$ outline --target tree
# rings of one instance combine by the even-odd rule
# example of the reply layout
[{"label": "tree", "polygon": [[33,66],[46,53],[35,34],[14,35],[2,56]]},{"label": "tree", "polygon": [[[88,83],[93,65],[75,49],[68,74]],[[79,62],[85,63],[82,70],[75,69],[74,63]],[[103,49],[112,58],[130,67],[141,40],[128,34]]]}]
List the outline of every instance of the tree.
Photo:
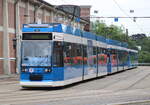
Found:
[{"label": "tree", "polygon": [[150,46],[149,48],[150,42],[150,37],[144,37],[140,39],[138,39],[135,41],[138,46],[141,46],[141,51],[139,51],[139,62],[142,63],[150,63]]},{"label": "tree", "polygon": [[114,39],[112,40],[124,41],[124,42],[128,40],[127,38],[128,38],[124,32],[123,27],[119,27],[114,25],[107,26],[102,20],[101,22],[97,20],[96,22],[92,23],[92,30],[95,34],[103,36],[107,38]]},{"label": "tree", "polygon": [[[139,62],[145,63],[149,63],[148,62],[150,63],[150,46],[149,48],[150,44],[150,37],[146,37],[145,33],[144,35],[142,35],[144,37],[136,38],[136,40],[134,40],[132,36],[130,37],[127,36],[124,30],[125,30],[123,26],[119,27],[119,26],[112,25],[108,26],[103,22],[105,21],[97,21],[93,23],[92,24],[92,30],[95,34],[103,36],[107,38],[114,39],[112,40],[117,40],[119,41],[128,43],[128,48],[138,50],[137,46],[141,46],[142,48],[140,52],[139,50]],[[137,35],[141,35],[142,34],[135,34]],[[134,37],[138,37],[136,36],[134,35]]]},{"label": "tree", "polygon": [[96,22],[92,23],[92,32],[96,33],[94,34],[105,36],[106,34],[106,29],[107,25],[102,21],[101,22],[97,20]]},{"label": "tree", "polygon": [[150,63],[150,52],[146,51],[140,51],[139,54],[139,63]]}]

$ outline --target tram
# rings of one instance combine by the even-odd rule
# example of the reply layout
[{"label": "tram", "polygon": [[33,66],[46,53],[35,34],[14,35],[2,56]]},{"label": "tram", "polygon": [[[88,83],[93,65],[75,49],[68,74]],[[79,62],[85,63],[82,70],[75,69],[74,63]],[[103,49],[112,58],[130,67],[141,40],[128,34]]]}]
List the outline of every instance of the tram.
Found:
[{"label": "tram", "polygon": [[125,70],[137,67],[138,60],[137,57],[138,52],[136,50],[128,49],[126,44],[121,42],[105,38],[101,36],[98,36],[92,33],[80,30],[80,29],[65,25],[58,23],[52,23],[48,24],[24,24],[22,31],[21,51],[20,76],[20,85],[23,87],[56,87],[63,86],[77,82],[106,75]]}]

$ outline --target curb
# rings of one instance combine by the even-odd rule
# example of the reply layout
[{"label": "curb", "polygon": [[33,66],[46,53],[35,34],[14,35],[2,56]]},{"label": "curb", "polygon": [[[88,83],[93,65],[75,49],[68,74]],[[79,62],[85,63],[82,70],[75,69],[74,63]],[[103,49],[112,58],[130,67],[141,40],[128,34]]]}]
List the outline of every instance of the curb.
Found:
[{"label": "curb", "polygon": [[150,104],[150,100],[137,100],[139,101],[134,101],[122,102],[118,103],[106,104],[107,105],[132,105],[135,104],[133,105],[139,104],[140,105],[140,103],[144,103],[149,102]]},{"label": "curb", "polygon": [[19,76],[19,74],[12,74],[8,75],[0,75],[0,80],[4,79],[13,78],[18,78]]}]

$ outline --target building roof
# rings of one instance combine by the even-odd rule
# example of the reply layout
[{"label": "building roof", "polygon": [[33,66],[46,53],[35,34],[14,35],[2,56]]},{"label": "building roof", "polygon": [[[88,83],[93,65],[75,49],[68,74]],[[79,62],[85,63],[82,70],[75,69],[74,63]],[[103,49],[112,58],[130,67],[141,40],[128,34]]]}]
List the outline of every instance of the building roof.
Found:
[{"label": "building roof", "polygon": [[[55,11],[56,10],[64,13],[69,15],[73,15],[65,11],[59,10],[56,8],[58,6],[54,5],[53,5],[43,0],[35,0],[37,1],[43,4],[44,4]],[[86,23],[89,23],[90,21],[85,19],[81,17],[79,18]],[[81,7],[92,7],[88,5],[86,5],[84,6],[83,4]],[[36,1],[34,0],[30,0],[34,2]]]},{"label": "building roof", "polygon": [[93,6],[89,5],[78,5],[82,8],[91,8]]}]

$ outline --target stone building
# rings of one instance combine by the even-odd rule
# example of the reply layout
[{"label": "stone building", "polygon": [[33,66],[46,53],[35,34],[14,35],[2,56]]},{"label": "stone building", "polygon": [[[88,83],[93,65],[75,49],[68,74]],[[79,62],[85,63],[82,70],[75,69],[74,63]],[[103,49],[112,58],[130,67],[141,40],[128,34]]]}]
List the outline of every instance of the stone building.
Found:
[{"label": "stone building", "polygon": [[[10,74],[19,73],[18,66],[17,67],[19,60],[20,56],[19,55],[20,42],[21,32],[22,25],[25,24],[38,22],[45,23],[57,22],[65,24],[67,24],[70,22],[69,20],[71,16],[67,13],[63,11],[57,10],[56,11],[56,7],[42,0],[0,0],[0,74]],[[81,19],[80,23],[77,23],[75,21],[71,22],[72,25],[77,26],[77,24],[79,24],[80,28],[84,29],[85,24],[89,24],[89,20],[83,19]]]},{"label": "stone building", "polygon": [[80,5],[81,10],[80,13],[80,17],[88,21],[89,21],[89,23],[84,26],[84,30],[89,31],[90,31],[90,19],[89,16],[90,18],[91,6],[89,5]]},{"label": "stone building", "polygon": [[80,18],[81,16],[82,18],[90,21],[90,20],[89,16],[90,18],[91,6],[89,5],[80,5],[81,10],[80,14]]}]

